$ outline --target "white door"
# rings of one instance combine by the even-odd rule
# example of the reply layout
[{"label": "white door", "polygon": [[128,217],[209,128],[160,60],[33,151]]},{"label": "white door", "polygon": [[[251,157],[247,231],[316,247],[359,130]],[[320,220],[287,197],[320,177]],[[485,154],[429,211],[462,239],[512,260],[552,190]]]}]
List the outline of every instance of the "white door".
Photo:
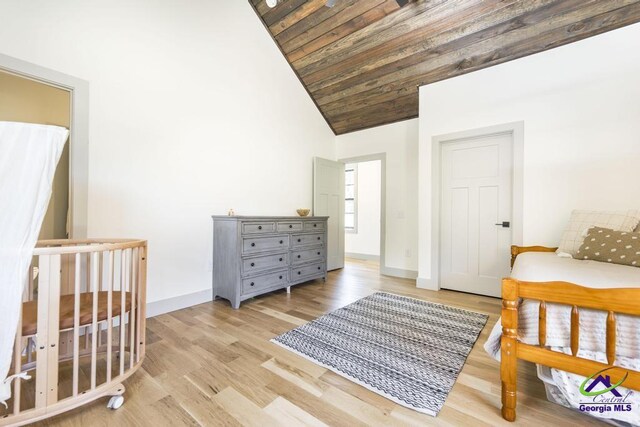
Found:
[{"label": "white door", "polygon": [[334,270],[344,267],[344,220],[345,198],[345,163],[333,161],[315,157],[314,162],[314,171],[313,214],[317,216],[328,216],[327,263],[328,270]]},{"label": "white door", "polygon": [[501,292],[501,279],[508,276],[510,271],[510,249],[511,241],[513,142],[512,133],[507,133],[446,142],[441,146],[441,247],[440,284],[441,288],[499,297]]}]

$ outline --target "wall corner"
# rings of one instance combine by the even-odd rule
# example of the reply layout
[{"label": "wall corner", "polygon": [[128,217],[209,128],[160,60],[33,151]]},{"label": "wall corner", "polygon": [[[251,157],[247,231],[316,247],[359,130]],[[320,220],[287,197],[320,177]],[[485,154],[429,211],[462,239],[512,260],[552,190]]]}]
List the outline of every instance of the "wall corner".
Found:
[{"label": "wall corner", "polygon": [[416,282],[416,287],[420,289],[432,290],[433,291],[438,291],[440,290],[439,285],[436,281],[430,278],[417,277]]}]

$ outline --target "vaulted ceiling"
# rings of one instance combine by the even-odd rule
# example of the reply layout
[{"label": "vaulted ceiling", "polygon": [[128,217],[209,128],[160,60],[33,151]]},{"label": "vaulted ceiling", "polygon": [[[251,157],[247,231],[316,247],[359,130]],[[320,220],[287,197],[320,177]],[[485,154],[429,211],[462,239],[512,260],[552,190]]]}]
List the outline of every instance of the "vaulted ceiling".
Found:
[{"label": "vaulted ceiling", "polygon": [[263,0],[249,0],[332,129],[339,134],[417,117],[418,113],[418,86],[424,85],[553,48],[640,21],[640,1],[600,0],[413,0],[401,8],[396,0],[334,0],[334,7],[326,7],[327,0],[282,0],[275,8],[269,8]]}]

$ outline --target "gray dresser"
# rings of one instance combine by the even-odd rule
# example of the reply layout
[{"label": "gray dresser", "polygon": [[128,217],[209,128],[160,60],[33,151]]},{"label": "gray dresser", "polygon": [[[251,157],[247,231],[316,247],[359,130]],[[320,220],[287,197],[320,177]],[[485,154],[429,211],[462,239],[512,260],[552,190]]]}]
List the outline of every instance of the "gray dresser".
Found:
[{"label": "gray dresser", "polygon": [[327,267],[326,261],[327,217],[269,217],[247,216],[213,216],[213,298],[223,298],[229,300],[233,308],[239,308],[240,302],[258,295],[284,288],[311,280],[326,277]]}]

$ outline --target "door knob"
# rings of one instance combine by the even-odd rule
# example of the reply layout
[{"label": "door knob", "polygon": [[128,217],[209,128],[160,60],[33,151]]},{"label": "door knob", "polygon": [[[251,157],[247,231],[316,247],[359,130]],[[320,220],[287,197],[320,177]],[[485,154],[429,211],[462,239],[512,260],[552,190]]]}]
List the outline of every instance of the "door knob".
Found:
[{"label": "door knob", "polygon": [[504,222],[494,224],[497,226],[500,226],[504,228],[509,228],[510,226],[510,222],[508,221],[502,221]]}]

